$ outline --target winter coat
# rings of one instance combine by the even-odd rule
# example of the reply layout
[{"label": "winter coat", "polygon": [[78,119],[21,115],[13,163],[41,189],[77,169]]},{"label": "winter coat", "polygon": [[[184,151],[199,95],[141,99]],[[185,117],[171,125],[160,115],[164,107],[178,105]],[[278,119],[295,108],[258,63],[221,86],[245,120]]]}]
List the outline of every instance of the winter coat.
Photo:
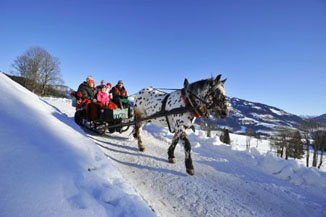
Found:
[{"label": "winter coat", "polygon": [[127,98],[128,96],[127,97],[127,92],[125,88],[126,87],[119,88],[119,87],[117,84],[116,86],[111,89],[111,90],[113,97],[113,98],[118,97],[123,98]]},{"label": "winter coat", "polygon": [[129,104],[127,91],[126,91],[125,87],[119,88],[119,85],[117,85],[111,89],[110,93],[112,93],[112,94],[113,99],[111,100],[121,108],[122,106],[122,104]]},{"label": "winter coat", "polygon": [[107,93],[102,91],[99,91],[97,94],[97,102],[101,103],[106,106],[110,103],[110,99]]},{"label": "winter coat", "polygon": [[78,89],[82,94],[81,98],[84,99],[88,99],[92,100],[94,99],[97,92],[96,88],[92,87],[91,88],[87,82],[83,82],[83,83],[79,85]]}]

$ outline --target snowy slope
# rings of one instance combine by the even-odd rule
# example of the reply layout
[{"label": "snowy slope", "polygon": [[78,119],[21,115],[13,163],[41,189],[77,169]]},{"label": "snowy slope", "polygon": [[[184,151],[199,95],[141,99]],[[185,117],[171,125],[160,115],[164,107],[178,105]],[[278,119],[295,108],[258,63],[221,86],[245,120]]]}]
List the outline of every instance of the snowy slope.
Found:
[{"label": "snowy slope", "polygon": [[154,214],[132,188],[123,178],[117,169],[113,165],[111,160],[106,158],[102,151],[76,126],[72,120],[62,113],[4,75],[0,73],[0,171],[0,217],[73,216],[97,216],[154,216]]},{"label": "snowy slope", "polygon": [[[169,133],[167,129],[160,128],[150,124],[146,126],[143,132],[143,141],[146,146],[146,152],[142,153],[137,150],[137,144],[131,135],[131,131],[121,134],[110,134],[102,136],[86,131],[89,137],[99,146],[109,159],[113,160],[114,165],[155,212],[159,216],[210,216],[214,217],[219,216],[239,217],[252,216],[291,216],[295,217],[306,216],[326,216],[326,173],[313,169],[308,169],[293,160],[286,161],[275,156],[269,152],[266,143],[259,145],[262,151],[252,148],[249,152],[236,150],[240,148],[221,144],[218,137],[206,138],[205,133],[197,129],[195,133],[189,133],[189,138],[192,144],[195,176],[187,176],[184,165],[184,154],[182,146],[177,146],[176,151],[177,164],[171,164],[167,163],[167,150],[173,135]],[[70,101],[66,99],[58,99],[46,98],[45,100],[67,115],[71,120],[73,116],[73,110],[70,105]],[[240,143],[246,141],[244,136],[231,135],[231,139],[236,140]]]}]

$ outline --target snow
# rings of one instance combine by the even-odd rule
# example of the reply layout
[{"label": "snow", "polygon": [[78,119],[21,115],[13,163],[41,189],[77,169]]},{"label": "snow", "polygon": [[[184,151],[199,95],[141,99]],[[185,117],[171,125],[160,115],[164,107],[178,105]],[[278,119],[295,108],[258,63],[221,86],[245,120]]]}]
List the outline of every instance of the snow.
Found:
[{"label": "snow", "polygon": [[0,112],[0,169],[1,173],[0,184],[0,217],[19,216],[29,217],[42,216],[150,216],[156,216],[152,212],[131,186],[124,180],[120,173],[113,165],[111,160],[106,158],[102,151],[74,124],[72,119],[41,100],[36,96],[11,80],[1,73],[0,78],[1,103]]},{"label": "snow", "polygon": [[280,116],[285,115],[287,115],[287,113],[283,112],[283,111],[270,108],[271,111],[276,114]]},{"label": "snow", "polygon": [[[251,150],[245,151],[246,136],[231,134],[232,146],[221,144],[216,132],[212,132],[212,137],[207,138],[206,133],[197,128],[195,132],[189,131],[189,139],[192,145],[192,154],[195,170],[195,176],[187,175],[184,164],[184,151],[182,146],[178,145],[175,152],[177,164],[169,164],[167,160],[167,149],[171,142],[173,136],[167,129],[151,124],[145,126],[142,137],[147,150],[143,153],[138,151],[136,141],[131,137],[132,129],[122,134],[115,133],[102,136],[83,130],[73,122],[74,108],[71,107],[71,100],[50,98],[41,99],[8,79],[4,75],[0,75],[1,102],[6,102],[0,109],[1,144],[0,155],[0,169],[2,173],[0,180],[0,216],[165,216],[242,216],[326,216],[326,173],[313,168],[306,168],[296,161],[280,159],[271,153],[268,141],[263,140],[257,144],[254,138],[251,142]],[[88,167],[95,170],[87,171]]]},{"label": "snow", "polygon": [[241,120],[243,124],[253,124],[258,123],[258,121],[254,119],[247,117],[242,117],[244,118],[239,118],[239,120]]},{"label": "snow", "polygon": [[274,121],[274,117],[271,115],[267,114],[263,114],[251,113],[251,115],[252,115],[256,118],[261,119],[265,121]]}]

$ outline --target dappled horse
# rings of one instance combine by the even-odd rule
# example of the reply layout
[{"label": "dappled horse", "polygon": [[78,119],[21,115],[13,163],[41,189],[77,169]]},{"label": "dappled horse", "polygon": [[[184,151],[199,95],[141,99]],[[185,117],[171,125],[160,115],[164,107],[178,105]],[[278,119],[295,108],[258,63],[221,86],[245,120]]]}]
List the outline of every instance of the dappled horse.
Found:
[{"label": "dappled horse", "polygon": [[172,143],[168,150],[168,159],[170,163],[175,163],[174,150],[179,140],[181,140],[184,146],[185,154],[185,164],[187,173],[194,176],[194,169],[191,157],[191,145],[187,137],[186,130],[193,127],[194,120],[201,117],[208,118],[211,112],[216,118],[221,118],[223,119],[228,115],[229,111],[224,88],[224,84],[226,79],[221,81],[221,74],[214,78],[199,81],[189,84],[186,78],[184,82],[184,88],[168,94],[153,88],[146,88],[142,90],[135,96],[134,107],[135,121],[137,122],[135,125],[134,137],[138,140],[138,146],[140,151],[144,151],[145,147],[142,142],[141,135],[142,127],[149,121],[138,122],[136,121],[158,113],[166,114],[177,110],[182,112],[178,114],[171,114],[151,120],[151,122],[164,127],[169,127],[170,132],[174,133]]}]

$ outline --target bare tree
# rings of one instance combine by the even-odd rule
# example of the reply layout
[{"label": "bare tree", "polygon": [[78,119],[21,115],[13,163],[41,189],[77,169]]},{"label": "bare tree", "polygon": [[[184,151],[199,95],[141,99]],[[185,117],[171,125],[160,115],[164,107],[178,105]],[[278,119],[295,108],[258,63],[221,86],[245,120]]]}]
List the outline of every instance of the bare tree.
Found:
[{"label": "bare tree", "polygon": [[304,137],[306,145],[306,167],[309,167],[310,153],[310,141],[308,133],[305,132],[304,135]]},{"label": "bare tree", "polygon": [[322,135],[321,144],[321,150],[320,161],[318,166],[319,170],[321,166],[322,166],[323,162],[323,155],[326,150],[326,134],[325,131]]},{"label": "bare tree", "polygon": [[320,168],[323,162],[323,153],[325,150],[326,136],[326,132],[321,130],[314,132],[312,138],[313,136],[313,145],[314,149],[313,160],[312,166],[315,167],[317,167],[318,155],[318,151],[321,151],[319,163],[318,168]]},{"label": "bare tree", "polygon": [[257,141],[256,146],[257,149],[258,147],[258,143],[262,141],[262,139],[259,133],[255,133],[256,143]]},{"label": "bare tree", "polygon": [[247,128],[246,133],[246,137],[247,135],[246,140],[246,149],[248,150],[250,149],[251,141],[252,137],[254,136],[254,132],[253,129],[249,128]]},{"label": "bare tree", "polygon": [[207,137],[211,137],[211,132],[212,128],[210,124],[208,123],[207,119],[204,119],[204,120],[201,124],[200,126],[203,131],[206,131],[206,135]]},{"label": "bare tree", "polygon": [[291,136],[292,132],[289,128],[281,127],[276,129],[276,134],[274,137],[273,145],[277,148],[277,152],[282,159],[283,157],[287,160],[289,156],[289,150],[288,150],[290,143],[289,143]]},{"label": "bare tree", "polygon": [[20,76],[24,78],[24,86],[31,90],[33,92],[35,92],[38,84],[41,84],[41,94],[43,95],[45,94],[45,90],[48,84],[54,84],[57,82],[62,82],[60,72],[59,64],[60,64],[58,59],[54,57],[50,54],[44,48],[38,47],[32,47],[26,51],[20,56],[15,59],[13,65],[12,63],[13,68],[17,70]]},{"label": "bare tree", "polygon": [[42,60],[39,76],[39,82],[41,85],[41,95],[45,95],[45,93],[47,85],[51,84],[62,83],[62,82],[59,65],[60,63],[58,59],[59,58],[53,57],[47,52],[45,52],[43,58],[43,62]]},{"label": "bare tree", "polygon": [[[304,136],[306,145],[306,166],[309,167],[310,157],[310,151],[311,139],[313,132],[317,131],[320,126],[320,124],[314,119],[308,119],[303,121],[300,127],[301,131],[303,131]],[[314,149],[313,161],[315,161],[315,166],[317,163],[317,152],[314,145],[313,145]]]}]

